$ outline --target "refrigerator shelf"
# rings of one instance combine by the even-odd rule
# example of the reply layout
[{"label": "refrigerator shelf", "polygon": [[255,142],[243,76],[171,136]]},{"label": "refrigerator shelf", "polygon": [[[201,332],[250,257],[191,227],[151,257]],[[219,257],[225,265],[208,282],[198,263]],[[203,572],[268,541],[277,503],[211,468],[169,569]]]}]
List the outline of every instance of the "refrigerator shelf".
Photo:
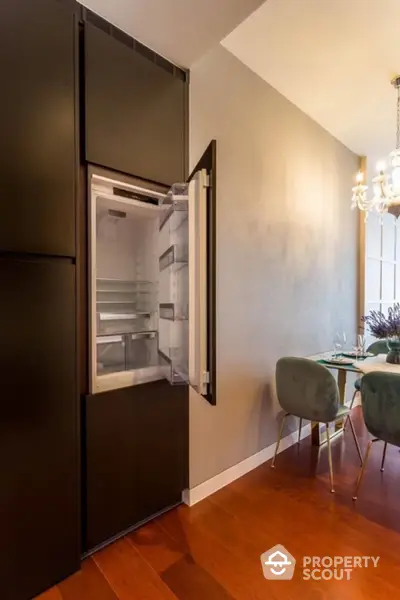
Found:
[{"label": "refrigerator shelf", "polygon": [[96,340],[96,344],[99,345],[117,343],[123,343],[124,341],[124,336],[122,335],[118,335],[108,334],[110,335],[97,336]]},{"label": "refrigerator shelf", "polygon": [[122,299],[114,300],[116,299],[108,300],[97,299],[96,302],[97,305],[113,305],[117,304],[126,305],[136,304],[138,300],[128,299]]},{"label": "refrigerator shelf", "polygon": [[155,286],[154,282],[145,280],[126,280],[111,278],[96,278],[96,282],[104,283],[117,284],[130,285],[133,287],[142,285],[149,286]]},{"label": "refrigerator shelf", "polygon": [[116,334],[105,334],[97,337],[95,342],[99,345],[117,343],[123,343],[126,341],[126,337],[133,340],[146,338],[153,339],[157,336],[157,331],[144,330],[142,331],[134,332],[130,333]]},{"label": "refrigerator shelf", "polygon": [[120,313],[104,312],[99,312],[98,314],[100,321],[108,321],[127,320],[131,320],[143,318],[150,318],[152,314],[151,312]]}]

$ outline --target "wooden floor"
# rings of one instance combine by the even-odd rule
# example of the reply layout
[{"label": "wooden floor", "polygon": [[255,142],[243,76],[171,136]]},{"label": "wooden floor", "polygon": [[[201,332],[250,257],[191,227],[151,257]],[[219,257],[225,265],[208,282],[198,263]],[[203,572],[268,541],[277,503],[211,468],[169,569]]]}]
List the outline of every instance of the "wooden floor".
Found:
[{"label": "wooden floor", "polygon": [[[82,571],[40,596],[40,600],[250,600],[265,599],[294,600],[372,600],[397,599],[400,588],[400,454],[396,448],[388,448],[385,473],[379,472],[382,444],[375,443],[358,502],[354,505],[351,499],[353,487],[359,466],[352,437],[346,432],[344,439],[338,439],[333,446],[337,490],[335,496],[329,492],[329,476],[326,449],[311,448],[309,438],[278,456],[275,471],[267,463],[192,508],[181,506],[83,562]],[[304,555],[333,556],[380,556],[378,568],[356,568],[350,581],[303,581],[301,569],[297,568],[293,581],[268,581],[262,576],[260,554],[277,544],[283,544],[300,563]],[[357,427],[363,450],[367,441],[360,410],[355,408]]]}]

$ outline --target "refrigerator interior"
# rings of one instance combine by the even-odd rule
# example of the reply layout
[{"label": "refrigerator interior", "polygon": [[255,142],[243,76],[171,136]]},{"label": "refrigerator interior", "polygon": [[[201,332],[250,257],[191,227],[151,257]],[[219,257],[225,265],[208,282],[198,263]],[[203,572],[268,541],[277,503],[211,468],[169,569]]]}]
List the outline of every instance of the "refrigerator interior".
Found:
[{"label": "refrigerator interior", "polygon": [[[91,244],[92,349],[92,391],[97,392],[167,378],[173,383],[186,383],[188,375],[188,310],[189,288],[188,269],[187,186],[175,186],[176,196],[172,190],[167,196],[147,190],[135,191],[125,184],[120,186],[102,181],[93,183],[91,198],[92,239]],[[127,193],[120,197],[121,190]]]}]

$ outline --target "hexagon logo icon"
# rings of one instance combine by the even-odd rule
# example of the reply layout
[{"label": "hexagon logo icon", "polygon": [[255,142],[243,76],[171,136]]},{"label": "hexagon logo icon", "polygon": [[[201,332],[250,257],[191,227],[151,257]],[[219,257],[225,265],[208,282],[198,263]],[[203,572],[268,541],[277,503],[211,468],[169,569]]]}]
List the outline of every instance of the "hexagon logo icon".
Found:
[{"label": "hexagon logo icon", "polygon": [[268,580],[290,580],[293,578],[296,561],[294,557],[281,545],[277,545],[260,555],[264,577]]}]

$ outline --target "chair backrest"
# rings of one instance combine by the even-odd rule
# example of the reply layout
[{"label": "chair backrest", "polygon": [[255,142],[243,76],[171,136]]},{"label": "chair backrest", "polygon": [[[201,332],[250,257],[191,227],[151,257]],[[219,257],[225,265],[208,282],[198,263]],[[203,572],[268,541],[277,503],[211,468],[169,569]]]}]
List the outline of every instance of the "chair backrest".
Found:
[{"label": "chair backrest", "polygon": [[386,372],[371,372],[363,376],[361,384],[361,391],[362,407],[365,423],[367,428],[372,435],[386,442],[400,447],[400,375]]},{"label": "chair backrest", "polygon": [[276,364],[276,387],[279,402],[284,411],[296,416],[309,420],[327,423],[335,419],[339,405],[339,393],[336,381],[330,371],[322,365],[308,359],[291,357],[283,357]]},{"label": "chair backrest", "polygon": [[382,354],[388,354],[389,350],[387,345],[387,341],[386,339],[382,339],[374,342],[367,348],[367,352],[369,352],[375,355]]}]

